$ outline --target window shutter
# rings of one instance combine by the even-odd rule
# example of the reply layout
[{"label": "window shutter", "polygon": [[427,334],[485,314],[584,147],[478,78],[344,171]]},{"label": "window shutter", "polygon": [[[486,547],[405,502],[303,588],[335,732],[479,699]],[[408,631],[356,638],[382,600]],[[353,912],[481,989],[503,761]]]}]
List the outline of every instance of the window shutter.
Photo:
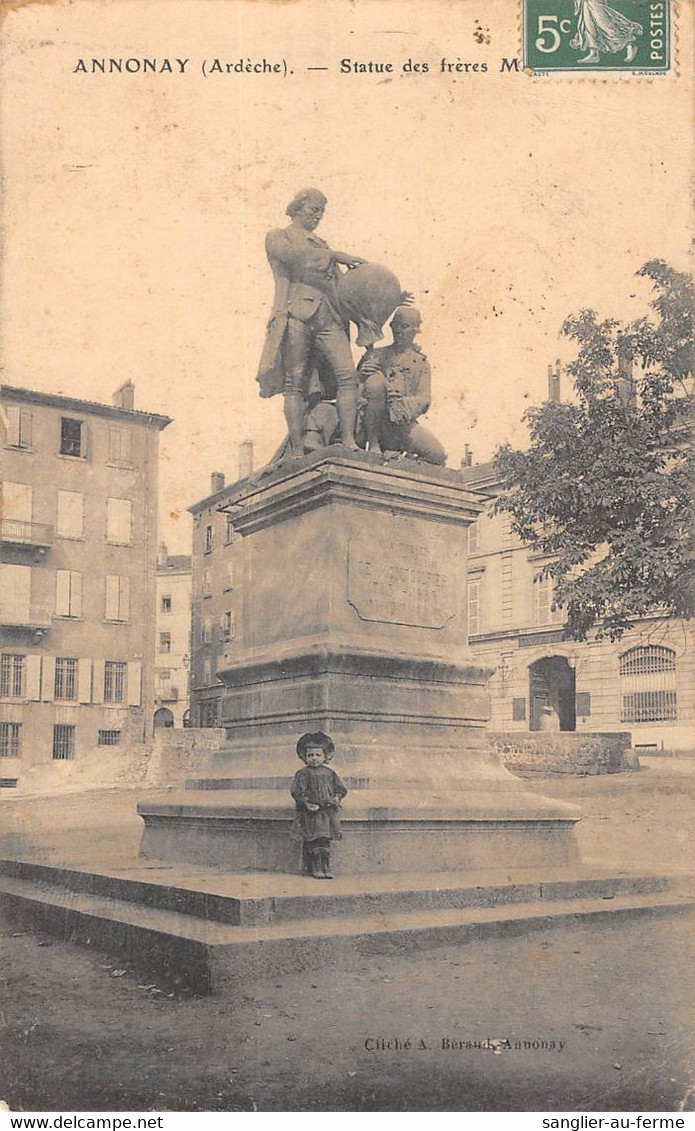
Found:
[{"label": "window shutter", "polygon": [[78,663],[78,699],[80,703],[90,703],[92,696],[92,664],[90,659],[79,658]]},{"label": "window shutter", "polygon": [[8,445],[16,447],[20,445],[20,410],[19,406],[8,406],[7,414],[9,423],[8,428]]},{"label": "window shutter", "polygon": [[82,421],[81,436],[81,457],[86,460],[91,457],[91,448],[92,444],[91,429],[90,425],[86,421]]},{"label": "window shutter", "polygon": [[70,612],[70,572],[66,570],[56,570],[56,615],[61,616],[68,616]]},{"label": "window shutter", "polygon": [[93,660],[93,685],[92,700],[96,703],[103,703],[104,686],[105,660]]},{"label": "window shutter", "polygon": [[55,684],[55,656],[43,656],[42,671],[42,700],[46,702],[50,702],[54,700]]},{"label": "window shutter", "polygon": [[141,706],[141,668],[142,666],[140,662],[129,662],[127,666],[127,702],[129,706]]},{"label": "window shutter", "polygon": [[118,615],[118,588],[119,580],[117,576],[113,575],[107,575],[105,579],[105,620],[116,620]]},{"label": "window shutter", "polygon": [[119,620],[126,622],[130,620],[130,578],[126,577],[119,578]]},{"label": "window shutter", "polygon": [[26,699],[33,701],[39,701],[41,698],[41,691],[40,687],[41,679],[41,655],[27,655],[26,660]]},{"label": "window shutter", "polygon": [[19,416],[19,433],[18,442],[23,448],[30,449],[32,445],[32,414],[30,410],[21,410]]},{"label": "window shutter", "polygon": [[82,613],[82,572],[70,571],[70,612],[73,617],[81,617]]}]

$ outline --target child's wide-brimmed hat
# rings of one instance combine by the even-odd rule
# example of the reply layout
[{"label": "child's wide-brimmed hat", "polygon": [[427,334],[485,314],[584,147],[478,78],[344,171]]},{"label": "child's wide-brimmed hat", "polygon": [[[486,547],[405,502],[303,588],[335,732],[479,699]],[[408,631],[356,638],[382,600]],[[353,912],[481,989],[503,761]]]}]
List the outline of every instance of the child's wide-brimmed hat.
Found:
[{"label": "child's wide-brimmed hat", "polygon": [[329,736],[322,732],[303,734],[298,741],[296,747],[297,755],[305,762],[307,749],[311,746],[321,746],[324,752],[326,762],[330,761],[335,753],[335,748],[332,740]]}]

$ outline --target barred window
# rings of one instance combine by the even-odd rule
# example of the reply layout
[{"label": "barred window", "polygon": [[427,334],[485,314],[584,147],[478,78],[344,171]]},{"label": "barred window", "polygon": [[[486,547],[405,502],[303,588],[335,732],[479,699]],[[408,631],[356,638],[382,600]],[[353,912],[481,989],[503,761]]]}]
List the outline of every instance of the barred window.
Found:
[{"label": "barred window", "polygon": [[619,661],[621,704],[621,722],[632,723],[642,723],[673,720],[677,718],[676,657],[674,650],[658,645],[647,645],[634,647],[621,656]]},{"label": "barred window", "polygon": [[78,663],[77,658],[66,658],[58,657],[56,661],[54,695],[55,699],[73,700],[77,699],[77,685]]},{"label": "barred window", "polygon": [[0,662],[0,697],[22,697],[24,692],[25,656],[17,654],[2,654]]},{"label": "barred window", "polygon": [[121,740],[121,730],[98,730],[98,746],[115,746],[120,744]]},{"label": "barred window", "polygon": [[205,539],[205,552],[209,553],[213,551],[215,547],[215,530],[214,525],[211,524],[206,526]]},{"label": "barred window", "polygon": [[126,662],[118,661],[106,661],[104,671],[104,702],[119,703],[124,702],[125,690]]},{"label": "barred window", "polygon": [[74,757],[75,749],[75,725],[55,724],[53,732],[53,760],[69,760]]},{"label": "barred window", "polygon": [[0,757],[15,758],[20,757],[21,751],[21,724],[13,722],[2,722],[0,725]]}]

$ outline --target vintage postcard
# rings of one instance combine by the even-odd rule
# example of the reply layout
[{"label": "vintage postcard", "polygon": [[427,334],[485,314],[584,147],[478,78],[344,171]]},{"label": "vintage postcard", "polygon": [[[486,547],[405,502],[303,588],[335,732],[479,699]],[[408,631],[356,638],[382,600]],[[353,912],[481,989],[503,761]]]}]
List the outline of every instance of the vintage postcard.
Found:
[{"label": "vintage postcard", "polygon": [[[3,1101],[12,1112],[100,1112],[182,1112],[692,1112],[694,1103],[692,936],[695,763],[692,632],[678,582],[685,437],[678,423],[691,378],[686,331],[693,234],[692,3],[678,0],[2,0],[2,665],[0,671],[0,881],[5,982]],[[522,452],[539,441],[527,412],[545,405],[550,437],[522,514],[493,508],[505,485],[498,449]],[[563,562],[583,566],[621,530],[621,569],[577,606],[556,600]],[[520,537],[581,483],[595,493],[578,529],[553,545]]]}]

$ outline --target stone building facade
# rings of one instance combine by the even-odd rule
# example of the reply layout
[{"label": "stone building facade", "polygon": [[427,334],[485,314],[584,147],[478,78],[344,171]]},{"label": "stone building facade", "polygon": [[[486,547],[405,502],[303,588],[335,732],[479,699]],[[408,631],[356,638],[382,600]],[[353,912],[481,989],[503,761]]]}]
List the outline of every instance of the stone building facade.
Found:
[{"label": "stone building facade", "polygon": [[160,544],[157,557],[156,580],[155,675],[154,727],[181,727],[190,723],[190,691],[192,571],[190,555],[169,555],[165,544]]},{"label": "stone building facade", "polygon": [[2,554],[0,600],[0,775],[5,786],[15,784],[24,766],[41,763],[55,767],[101,748],[142,742],[151,734],[154,699],[154,629],[158,454],[159,432],[171,422],[166,416],[134,410],[134,387],[129,381],[116,392],[112,406],[5,385],[0,387],[2,411]]},{"label": "stone building facade", "polygon": [[239,627],[240,601],[241,555],[240,536],[235,532],[231,516],[219,512],[219,508],[229,497],[234,487],[225,486],[225,478],[220,472],[211,475],[211,493],[189,509],[193,517],[192,577],[191,725],[195,727],[218,727],[221,719],[220,704],[224,685],[217,678],[218,668],[225,666],[225,656],[233,653]]},{"label": "stone building facade", "polygon": [[[584,644],[564,639],[562,610],[553,610],[552,579],[538,580],[538,574],[546,559],[533,553],[511,534],[509,515],[491,515],[488,510],[469,530],[468,595],[470,645],[476,657],[495,670],[490,682],[492,731],[525,731],[630,732],[635,748],[677,750],[692,749],[695,745],[695,652],[692,626],[684,622],[655,617],[642,621],[619,641],[591,639]],[[462,468],[466,485],[494,497],[497,485],[491,464]]]}]

